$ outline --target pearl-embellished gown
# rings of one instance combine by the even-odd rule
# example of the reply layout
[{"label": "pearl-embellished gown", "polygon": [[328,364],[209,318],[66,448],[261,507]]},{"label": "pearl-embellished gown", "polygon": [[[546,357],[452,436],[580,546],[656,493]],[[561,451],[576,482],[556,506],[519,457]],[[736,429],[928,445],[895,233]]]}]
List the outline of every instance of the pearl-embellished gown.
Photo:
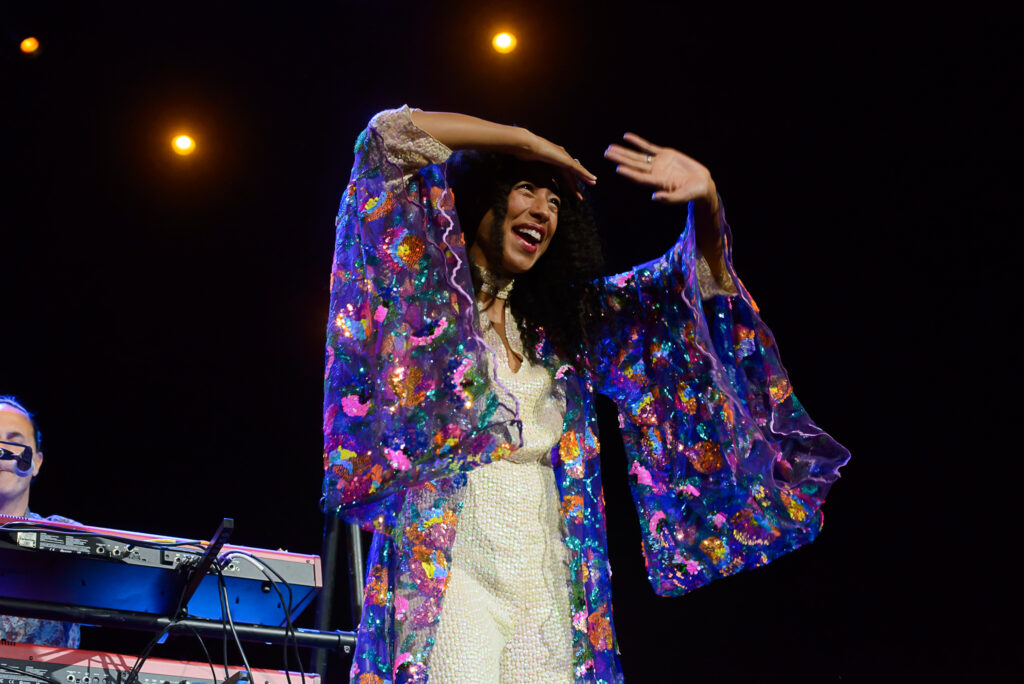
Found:
[{"label": "pearl-embellished gown", "polygon": [[480,317],[486,340],[496,352],[498,380],[517,398],[523,426],[524,446],[503,460],[470,471],[452,555],[452,567],[430,663],[431,684],[556,684],[573,682],[569,604],[569,553],[564,543],[558,491],[549,455],[561,437],[565,410],[564,397],[554,395],[550,373],[546,368],[533,364],[524,356],[515,321],[506,309],[506,333],[510,346],[524,358],[517,373],[508,367],[507,350],[484,314]]}]

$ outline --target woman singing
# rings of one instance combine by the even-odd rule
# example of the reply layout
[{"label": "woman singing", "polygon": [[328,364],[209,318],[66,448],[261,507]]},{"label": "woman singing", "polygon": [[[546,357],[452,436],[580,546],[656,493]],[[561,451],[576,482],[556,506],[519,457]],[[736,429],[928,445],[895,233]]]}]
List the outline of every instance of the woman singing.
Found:
[{"label": "woman singing", "polygon": [[657,202],[689,204],[688,221],[668,254],[619,275],[602,277],[598,237],[576,184],[597,180],[562,148],[528,131],[457,114],[398,109],[378,113],[357,141],[355,166],[338,215],[325,376],[325,507],[375,533],[351,679],[360,684],[388,682],[622,682],[614,634],[594,394],[602,393],[617,403],[650,581],[658,594],[678,596],[722,576],[759,566],[815,538],[822,524],[821,503],[849,454],[811,421],[792,392],[773,339],[731,266],[731,238],[710,173],[693,159],[630,134],[604,153],[621,175],[652,188]]}]

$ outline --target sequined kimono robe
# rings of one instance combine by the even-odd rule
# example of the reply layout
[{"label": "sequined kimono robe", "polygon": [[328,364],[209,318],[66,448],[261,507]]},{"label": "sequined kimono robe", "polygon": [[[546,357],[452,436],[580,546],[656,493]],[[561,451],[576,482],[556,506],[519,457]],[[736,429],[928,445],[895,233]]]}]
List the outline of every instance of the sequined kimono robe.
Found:
[{"label": "sequined kimono robe", "polygon": [[[731,235],[722,215],[727,267],[733,282],[719,286],[695,251],[692,213],[678,241],[664,257],[591,284],[599,313],[590,324],[586,370],[559,362],[543,340],[539,351],[566,406],[562,438],[551,453],[570,558],[573,667],[577,682],[622,682],[614,635],[594,394],[606,394],[617,404],[650,582],[658,594],[678,596],[720,577],[759,566],[814,539],[822,524],[820,505],[849,454],[811,421],[792,391],[773,338],[731,266]],[[488,376],[487,349],[479,330],[466,250],[442,163],[448,150],[424,133],[405,117],[378,115],[357,140],[352,175],[340,207],[332,278],[325,379],[324,507],[376,533],[369,554],[362,619],[351,674],[358,684],[427,681],[468,471],[507,456],[522,443],[514,399]],[[380,129],[386,121],[423,153],[418,167],[411,171],[389,154]]]}]

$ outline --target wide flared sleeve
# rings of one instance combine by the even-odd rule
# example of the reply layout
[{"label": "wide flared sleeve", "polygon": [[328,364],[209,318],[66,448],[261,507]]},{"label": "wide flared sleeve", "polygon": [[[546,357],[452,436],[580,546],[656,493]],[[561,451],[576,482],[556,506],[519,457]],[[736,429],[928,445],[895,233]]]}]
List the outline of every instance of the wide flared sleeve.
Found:
[{"label": "wide flared sleeve", "polygon": [[392,530],[408,486],[463,471],[501,456],[522,442],[512,396],[488,382],[484,343],[474,325],[475,307],[466,250],[441,164],[451,151],[413,125],[407,108],[378,113],[356,142],[353,171],[338,213],[327,336],[324,413],[324,469],[323,500],[324,508],[371,529]]},{"label": "wide flared sleeve", "polygon": [[763,564],[814,539],[822,526],[821,504],[850,454],[812,421],[795,396],[772,335],[731,265],[732,235],[720,211],[729,283],[715,281],[695,250],[692,206],[685,230],[671,250],[661,258],[597,283],[598,314],[594,331],[597,390],[616,401],[628,458],[631,488],[642,527],[643,549],[651,583],[658,594],[679,595],[721,577]]}]

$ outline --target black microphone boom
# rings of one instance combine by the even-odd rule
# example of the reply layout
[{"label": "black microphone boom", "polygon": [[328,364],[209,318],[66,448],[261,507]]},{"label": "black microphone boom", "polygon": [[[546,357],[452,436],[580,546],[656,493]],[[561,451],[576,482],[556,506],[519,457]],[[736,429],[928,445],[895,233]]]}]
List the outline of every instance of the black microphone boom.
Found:
[{"label": "black microphone boom", "polygon": [[10,446],[23,447],[19,454],[6,448],[0,447],[0,460],[12,460],[16,461],[16,471],[19,476],[26,477],[32,473],[33,465],[32,463],[33,451],[30,446],[8,441],[0,440],[0,444]]}]

